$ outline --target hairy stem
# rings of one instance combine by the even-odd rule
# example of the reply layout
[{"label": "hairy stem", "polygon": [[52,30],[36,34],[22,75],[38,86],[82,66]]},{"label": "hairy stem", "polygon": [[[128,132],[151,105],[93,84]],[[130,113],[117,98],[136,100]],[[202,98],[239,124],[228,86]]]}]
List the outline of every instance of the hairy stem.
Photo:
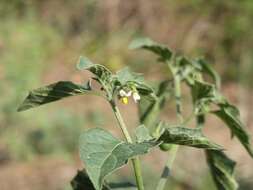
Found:
[{"label": "hairy stem", "polygon": [[[129,133],[127,129],[126,125],[120,112],[114,101],[110,101],[110,103],[116,118],[121,129],[125,137],[127,142],[132,143],[134,143],[133,142]],[[140,162],[139,157],[134,157],[136,158],[131,159],[132,162],[135,175],[137,187],[138,187],[138,190],[144,190],[144,186],[141,171],[141,166]]]},{"label": "hairy stem", "polygon": [[[170,174],[170,171],[173,165],[174,161],[176,157],[179,146],[177,145],[172,145],[171,149],[168,151],[169,157],[165,166],[157,187],[156,190],[161,190],[165,189],[166,185],[166,183]],[[171,70],[174,76],[174,92],[176,100],[176,110],[177,116],[181,125],[182,124],[184,123],[183,115],[182,117],[182,112],[181,87],[180,82],[181,82],[180,78],[175,72],[172,67]]]},{"label": "hairy stem", "polygon": [[183,121],[182,112],[181,92],[180,77],[176,75],[175,74],[174,81],[174,89],[176,101],[176,110],[177,116],[182,124]]},{"label": "hairy stem", "polygon": [[169,153],[168,151],[169,157],[166,164],[164,168],[161,176],[157,186],[156,190],[164,190],[166,186],[166,184],[168,180],[168,178],[170,174],[170,172],[172,168],[174,161],[175,160],[178,149],[178,145],[173,145],[169,151]]}]

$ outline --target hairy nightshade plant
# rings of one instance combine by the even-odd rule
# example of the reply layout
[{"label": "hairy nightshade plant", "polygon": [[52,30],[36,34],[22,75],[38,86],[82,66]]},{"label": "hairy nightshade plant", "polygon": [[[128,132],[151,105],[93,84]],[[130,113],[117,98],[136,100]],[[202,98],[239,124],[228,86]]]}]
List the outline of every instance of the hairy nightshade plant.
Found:
[{"label": "hairy nightshade plant", "polygon": [[[89,129],[80,135],[79,149],[81,159],[85,166],[85,170],[79,171],[71,183],[74,190],[97,190],[124,189],[128,190],[133,189],[143,190],[145,184],[142,178],[141,168],[139,156],[148,153],[151,149],[158,148],[163,151],[168,151],[168,159],[156,189],[161,190],[165,189],[169,174],[179,146],[188,146],[204,150],[206,154],[206,159],[216,185],[218,190],[234,190],[239,187],[234,177],[234,172],[235,162],[226,156],[223,147],[211,141],[204,135],[202,130],[205,126],[205,119],[209,114],[213,114],[223,121],[225,125],[230,129],[232,136],[237,138],[253,158],[253,152],[250,142],[250,137],[240,119],[238,109],[234,106],[219,92],[220,84],[220,80],[219,76],[211,66],[202,59],[197,59],[191,60],[174,53],[164,45],[156,43],[149,39],[145,38],[141,38],[133,41],[130,45],[130,49],[145,49],[155,53],[158,57],[158,62],[164,63],[170,72],[170,77],[151,87],[148,83],[144,81],[143,76],[137,73],[131,72],[128,68],[124,68],[116,73],[112,73],[109,69],[102,65],[93,63],[88,59],[84,57],[80,57],[77,67],[80,70],[86,70],[95,75],[84,84],[78,84],[68,81],[61,81],[47,86],[32,90],[18,109],[18,111],[23,111],[68,97],[79,95],[91,94],[102,98],[107,101],[110,105],[120,128],[125,138],[125,141],[115,137],[106,129],[98,128]],[[134,135],[130,135],[124,120],[117,105],[119,103],[127,104],[130,97],[138,104],[139,111],[140,125],[136,129]],[[129,159],[132,163],[137,185],[127,183],[115,184],[110,183],[105,180],[106,177],[121,167],[127,164]],[[178,119],[178,123],[173,125],[160,120],[160,115],[165,106],[165,102],[175,100],[176,104],[175,108]],[[191,90],[193,109],[191,115],[185,118],[182,113],[182,107],[181,84],[185,83]],[[196,120],[196,128],[188,128],[187,125],[192,119]],[[100,90],[94,88],[91,84],[92,80],[97,82],[101,86]],[[213,83],[205,81],[205,75],[212,79]]]}]

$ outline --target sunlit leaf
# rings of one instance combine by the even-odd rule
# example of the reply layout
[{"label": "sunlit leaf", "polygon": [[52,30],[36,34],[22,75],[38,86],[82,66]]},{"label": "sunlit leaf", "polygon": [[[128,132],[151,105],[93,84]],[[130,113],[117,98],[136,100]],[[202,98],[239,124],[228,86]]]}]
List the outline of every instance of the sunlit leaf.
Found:
[{"label": "sunlit leaf", "polygon": [[121,167],[125,165],[130,158],[147,153],[149,149],[157,145],[157,142],[152,141],[133,144],[128,143],[119,140],[111,135],[110,133],[103,129],[95,128],[96,129],[91,129],[83,133],[80,138],[80,147],[79,145],[80,151],[81,159],[84,163],[86,167],[87,172],[96,190],[101,190],[104,178],[109,174]]},{"label": "sunlit leaf", "polygon": [[110,70],[105,67],[105,66],[98,64],[93,64],[88,58],[84,57],[80,57],[77,67],[80,70],[87,70],[94,74],[95,76],[95,78],[94,79],[98,81],[107,92],[109,97],[110,98],[111,98],[113,91],[114,87],[114,83],[113,76]]},{"label": "sunlit leaf", "polygon": [[180,145],[191,146],[197,148],[211,149],[218,150],[222,149],[221,146],[218,145],[212,142],[205,137],[201,131],[202,130],[197,129],[193,129],[181,127],[167,127],[162,133],[158,140],[158,141],[162,141],[164,143],[176,144]]},{"label": "sunlit leaf", "polygon": [[252,148],[250,135],[249,135],[239,117],[239,110],[235,107],[229,104],[224,104],[226,105],[220,105],[220,110],[212,112],[216,115],[227,124],[227,125],[230,129],[231,130],[233,135],[235,135],[246,149],[253,159],[253,150]]},{"label": "sunlit leaf", "polygon": [[159,56],[161,61],[167,61],[171,59],[172,55],[172,51],[168,49],[165,45],[157,43],[148,38],[139,38],[134,40],[133,40],[129,46],[130,49],[140,49],[138,48],[146,49],[150,51],[151,51]]},{"label": "sunlit leaf", "polygon": [[150,134],[148,128],[145,127],[145,125],[142,125],[138,126],[135,130],[135,135],[137,139],[137,141],[138,143],[151,140],[153,139]]},{"label": "sunlit leaf", "polygon": [[26,98],[23,103],[19,106],[18,111],[22,111],[39,106],[45,104],[63,99],[64,98],[72,96],[84,94],[90,91],[91,91],[91,89],[90,85],[83,85],[75,84],[69,81],[61,81],[56,83],[30,91],[29,95]]},{"label": "sunlit leaf", "polygon": [[207,162],[211,171],[212,176],[214,180],[218,190],[234,190],[238,189],[238,185],[234,177],[234,170],[236,163],[225,155],[224,153],[220,151],[210,150],[206,150]]}]

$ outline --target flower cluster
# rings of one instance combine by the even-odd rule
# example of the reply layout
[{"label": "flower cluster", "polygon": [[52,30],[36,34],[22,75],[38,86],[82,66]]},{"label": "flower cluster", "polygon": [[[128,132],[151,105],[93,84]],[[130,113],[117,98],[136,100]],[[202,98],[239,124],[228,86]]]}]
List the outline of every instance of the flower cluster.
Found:
[{"label": "flower cluster", "polygon": [[123,89],[122,89],[119,91],[119,95],[121,100],[123,104],[128,104],[128,98],[132,96],[136,104],[140,99],[141,98],[138,92],[136,91],[138,90],[132,90],[126,91]]}]

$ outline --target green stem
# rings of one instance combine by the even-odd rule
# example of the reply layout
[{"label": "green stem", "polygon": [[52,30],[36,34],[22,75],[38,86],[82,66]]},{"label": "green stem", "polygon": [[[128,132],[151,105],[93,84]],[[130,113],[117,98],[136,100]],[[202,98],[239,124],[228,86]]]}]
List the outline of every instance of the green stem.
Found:
[{"label": "green stem", "polygon": [[[170,174],[170,170],[172,169],[173,164],[176,157],[179,146],[177,145],[172,145],[172,146],[168,153],[169,155],[169,157],[165,166],[157,187],[156,190],[164,190],[166,186],[166,183]],[[176,101],[176,110],[177,116],[180,122],[180,124],[184,124],[184,120],[182,114],[181,90],[181,86],[180,81],[181,83],[180,76],[177,75],[175,70],[171,67],[170,68],[174,76],[174,90]]]},{"label": "green stem", "polygon": [[[129,133],[127,129],[126,125],[120,112],[114,101],[110,101],[110,103],[116,118],[121,129],[125,137],[127,142],[129,143],[133,143],[133,142]],[[142,177],[141,170],[141,166],[140,162],[139,157],[134,157],[136,158],[131,159],[133,166],[133,167],[135,174],[136,181],[138,189],[139,190],[144,190],[143,180]]]},{"label": "green stem", "polygon": [[176,108],[177,116],[179,119],[181,123],[183,123],[182,110],[181,93],[180,78],[179,76],[175,75],[174,79],[174,83],[176,103]]},{"label": "green stem", "polygon": [[178,145],[173,145],[169,151],[169,153],[168,151],[169,157],[166,164],[164,168],[160,179],[157,186],[156,190],[164,190],[166,186],[166,183],[168,180],[169,175],[176,157],[178,149]]}]

